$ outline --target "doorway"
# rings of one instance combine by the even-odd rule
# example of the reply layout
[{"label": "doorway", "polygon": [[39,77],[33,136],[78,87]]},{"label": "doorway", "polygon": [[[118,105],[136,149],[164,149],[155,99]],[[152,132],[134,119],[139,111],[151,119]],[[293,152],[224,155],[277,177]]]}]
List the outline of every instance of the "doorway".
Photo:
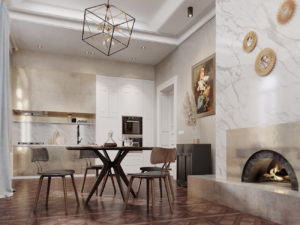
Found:
[{"label": "doorway", "polygon": [[[157,89],[157,146],[167,148],[175,148],[177,143],[177,85],[177,75],[175,77],[158,86]],[[175,162],[172,166],[172,172],[173,177],[176,177],[176,166]]]}]

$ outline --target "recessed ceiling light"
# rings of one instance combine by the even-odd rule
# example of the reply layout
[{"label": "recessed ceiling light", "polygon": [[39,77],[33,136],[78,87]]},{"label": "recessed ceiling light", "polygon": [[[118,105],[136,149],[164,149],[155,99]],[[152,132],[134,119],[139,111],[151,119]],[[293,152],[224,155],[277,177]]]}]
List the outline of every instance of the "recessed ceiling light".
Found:
[{"label": "recessed ceiling light", "polygon": [[192,18],[193,16],[193,7],[188,7],[188,18]]}]

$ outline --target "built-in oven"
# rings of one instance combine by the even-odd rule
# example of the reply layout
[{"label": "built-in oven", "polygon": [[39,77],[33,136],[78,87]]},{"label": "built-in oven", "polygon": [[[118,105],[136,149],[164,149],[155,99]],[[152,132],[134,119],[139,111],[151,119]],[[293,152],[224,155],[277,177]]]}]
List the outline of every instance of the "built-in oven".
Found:
[{"label": "built-in oven", "polygon": [[143,131],[143,119],[142,117],[130,116],[122,116],[122,131],[123,135],[142,135]]}]

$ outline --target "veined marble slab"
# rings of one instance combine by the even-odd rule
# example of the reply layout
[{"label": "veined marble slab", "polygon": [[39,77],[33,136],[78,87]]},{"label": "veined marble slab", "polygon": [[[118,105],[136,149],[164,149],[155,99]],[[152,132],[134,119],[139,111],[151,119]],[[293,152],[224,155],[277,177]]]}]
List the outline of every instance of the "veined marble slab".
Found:
[{"label": "veined marble slab", "polygon": [[[252,127],[300,121],[300,100],[299,96],[300,84],[300,31],[299,27],[300,15],[298,7],[291,21],[284,25],[277,24],[277,14],[280,7],[284,1],[264,0],[217,0],[216,3],[216,72],[217,76],[216,111],[216,172],[218,177],[226,177],[226,131],[232,129]],[[275,52],[277,56],[277,63],[272,73],[265,77],[261,77],[256,74],[254,66],[256,58],[260,51],[265,48],[272,48]],[[252,53],[246,53],[243,49],[243,40],[245,36],[249,31],[256,31],[258,38],[258,42],[256,47]],[[296,1],[299,7],[300,2]]]},{"label": "veined marble slab", "polygon": [[[80,128],[80,137],[82,140],[80,144],[84,145],[91,144],[95,144],[95,124],[85,124],[49,123],[25,122],[13,122],[13,145],[18,147],[18,142],[42,142],[46,145],[57,145],[61,146],[68,145],[73,145],[77,144],[77,124]],[[55,133],[58,133],[57,143],[50,143]]]}]

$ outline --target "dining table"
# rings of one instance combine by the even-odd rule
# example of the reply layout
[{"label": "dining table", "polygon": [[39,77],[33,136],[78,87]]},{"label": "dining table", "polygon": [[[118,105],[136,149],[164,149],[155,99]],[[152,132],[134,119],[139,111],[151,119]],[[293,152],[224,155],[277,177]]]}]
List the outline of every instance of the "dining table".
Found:
[{"label": "dining table", "polygon": [[[124,190],[122,184],[122,179],[125,184],[128,188],[129,181],[121,165],[121,163],[126,156],[130,152],[134,152],[148,150],[152,150],[154,147],[142,147],[126,146],[108,147],[97,145],[88,145],[84,146],[83,145],[79,146],[67,146],[66,149],[74,151],[75,150],[81,150],[85,151],[93,150],[98,157],[103,163],[103,168],[92,188],[84,204],[88,204],[88,203],[100,184],[103,179],[108,172],[113,168],[115,172],[115,174],[120,191],[123,201],[125,201],[125,195]],[[112,160],[108,153],[111,151],[117,151],[116,156]],[[135,199],[135,192],[131,188],[131,193]]]}]

